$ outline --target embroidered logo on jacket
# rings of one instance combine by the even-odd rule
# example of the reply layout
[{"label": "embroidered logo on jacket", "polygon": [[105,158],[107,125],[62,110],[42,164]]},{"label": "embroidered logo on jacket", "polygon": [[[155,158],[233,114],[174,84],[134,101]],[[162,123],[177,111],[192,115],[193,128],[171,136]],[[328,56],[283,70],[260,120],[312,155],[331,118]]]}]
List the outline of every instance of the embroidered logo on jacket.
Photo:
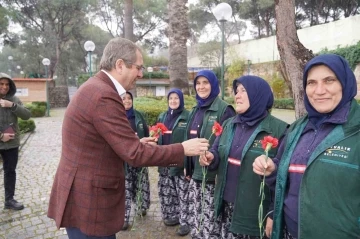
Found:
[{"label": "embroidered logo on jacket", "polygon": [[335,157],[346,158],[344,159],[348,158],[349,151],[350,153],[352,148],[343,146],[335,145],[330,148],[327,149],[324,153],[325,156]]},{"label": "embroidered logo on jacket", "polygon": [[187,123],[185,122],[179,122],[178,125],[179,128],[185,128],[187,125]]}]

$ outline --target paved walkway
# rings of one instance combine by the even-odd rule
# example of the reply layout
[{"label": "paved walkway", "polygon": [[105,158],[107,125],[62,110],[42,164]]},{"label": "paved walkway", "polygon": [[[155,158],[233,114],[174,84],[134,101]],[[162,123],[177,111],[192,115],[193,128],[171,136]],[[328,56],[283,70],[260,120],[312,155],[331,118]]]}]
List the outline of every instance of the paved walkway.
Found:
[{"label": "paved walkway", "polygon": [[[58,238],[63,239],[68,238],[64,229],[57,230],[54,221],[46,217],[50,192],[54,177],[60,157],[61,147],[61,129],[63,117],[65,109],[52,109],[50,113],[52,117],[35,118],[36,128],[35,132],[31,134],[26,143],[21,150],[17,171],[16,199],[24,203],[25,209],[21,211],[5,210],[1,208],[4,200],[3,176],[1,170],[0,181],[0,238],[18,239],[27,238]],[[150,239],[191,238],[189,237],[178,237],[175,232],[178,227],[166,227],[161,221],[161,217],[159,201],[157,191],[157,183],[158,177],[156,168],[150,168],[151,200],[151,206],[147,215],[143,218],[137,218],[135,226],[127,231],[118,233],[117,238],[135,239],[146,238]],[[294,118],[292,111],[286,112],[278,112],[274,113],[285,120],[291,122]]]}]

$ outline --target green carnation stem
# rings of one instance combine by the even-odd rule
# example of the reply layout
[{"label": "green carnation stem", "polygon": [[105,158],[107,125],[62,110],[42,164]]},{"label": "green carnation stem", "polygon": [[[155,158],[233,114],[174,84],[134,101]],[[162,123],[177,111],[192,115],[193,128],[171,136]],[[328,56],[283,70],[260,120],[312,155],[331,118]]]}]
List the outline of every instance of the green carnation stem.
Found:
[{"label": "green carnation stem", "polygon": [[[264,168],[263,173],[263,177],[262,181],[260,185],[260,203],[258,211],[258,219],[260,234],[260,238],[264,237],[263,236],[263,226],[265,219],[263,216],[263,202],[265,198],[265,194],[264,189],[265,185],[265,181],[266,175],[265,177],[266,168]],[[268,151],[271,147],[272,145],[270,144],[268,144],[265,150],[265,154],[266,158],[265,161],[267,164],[268,156]],[[270,147],[268,146],[270,145]]]}]

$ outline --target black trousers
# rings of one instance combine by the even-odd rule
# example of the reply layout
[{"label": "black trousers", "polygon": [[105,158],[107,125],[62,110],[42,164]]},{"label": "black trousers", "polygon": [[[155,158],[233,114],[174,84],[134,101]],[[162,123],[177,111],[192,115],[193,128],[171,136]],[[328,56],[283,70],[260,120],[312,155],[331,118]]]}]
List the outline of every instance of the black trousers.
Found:
[{"label": "black trousers", "polygon": [[4,180],[5,196],[5,201],[7,201],[13,199],[15,193],[16,177],[16,168],[18,161],[18,152],[19,148],[17,147],[15,148],[4,150],[0,150],[0,153],[2,157],[3,161]]}]

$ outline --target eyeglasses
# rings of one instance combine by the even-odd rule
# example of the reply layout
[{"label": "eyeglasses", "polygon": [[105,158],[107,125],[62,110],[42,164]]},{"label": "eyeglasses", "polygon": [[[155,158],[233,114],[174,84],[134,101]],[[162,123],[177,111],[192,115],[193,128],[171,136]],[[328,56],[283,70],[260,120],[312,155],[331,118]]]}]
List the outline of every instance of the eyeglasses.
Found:
[{"label": "eyeglasses", "polygon": [[122,59],[125,63],[132,65],[134,65],[138,71],[139,71],[143,72],[145,69],[145,67],[141,65],[138,65],[126,60]]}]

